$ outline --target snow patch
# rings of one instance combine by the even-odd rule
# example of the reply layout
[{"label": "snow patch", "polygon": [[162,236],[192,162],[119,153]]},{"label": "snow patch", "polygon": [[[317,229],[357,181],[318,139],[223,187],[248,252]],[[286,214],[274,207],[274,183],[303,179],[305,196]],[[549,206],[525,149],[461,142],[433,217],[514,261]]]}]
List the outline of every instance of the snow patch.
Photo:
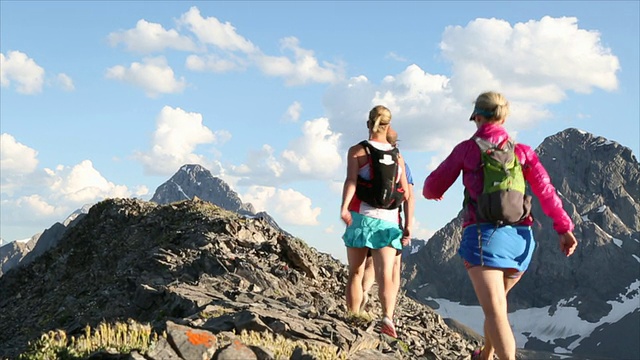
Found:
[{"label": "snow patch", "polygon": [[583,222],[590,222],[590,220],[587,215],[583,215],[581,218]]},{"label": "snow patch", "polygon": [[606,207],[606,205],[603,205],[601,206],[597,209],[598,214],[599,213],[603,213],[601,212],[605,211]]},{"label": "snow patch", "polygon": [[[183,196],[187,199],[191,199],[192,198],[188,196],[184,191],[180,185],[172,181],[178,189]],[[188,168],[187,171],[188,173]]]},{"label": "snow patch", "polygon": [[622,248],[623,241],[619,239],[615,238],[612,238],[615,245],[619,246],[618,247]]},{"label": "snow patch", "polygon": [[[580,319],[577,308],[565,305],[575,300],[575,296],[567,300],[560,300],[553,315],[549,316],[550,307],[522,309],[509,314],[509,321],[512,327],[518,348],[523,348],[529,338],[535,338],[554,345],[555,339],[578,335],[578,338],[566,347],[559,346],[554,349],[555,353],[571,352],[578,346],[582,340],[588,337],[600,326],[606,323],[615,323],[638,308],[638,302],[640,298],[640,280],[636,280],[624,292],[620,294],[617,300],[607,302],[613,307],[611,311],[597,322],[593,323]],[[471,328],[479,334],[483,334],[484,315],[480,306],[463,305],[444,299],[426,298],[439,304],[439,309],[434,310],[441,316],[447,318],[453,318]]]},{"label": "snow patch", "polygon": [[602,146],[614,144],[614,142],[610,140],[603,140],[605,141],[597,145],[598,146]]},{"label": "snow patch", "polygon": [[418,253],[421,248],[421,246],[419,245],[412,245],[411,248],[410,254],[414,254]]},{"label": "snow patch", "polygon": [[636,259],[636,261],[640,263],[640,257],[639,257],[634,254],[631,255]]}]

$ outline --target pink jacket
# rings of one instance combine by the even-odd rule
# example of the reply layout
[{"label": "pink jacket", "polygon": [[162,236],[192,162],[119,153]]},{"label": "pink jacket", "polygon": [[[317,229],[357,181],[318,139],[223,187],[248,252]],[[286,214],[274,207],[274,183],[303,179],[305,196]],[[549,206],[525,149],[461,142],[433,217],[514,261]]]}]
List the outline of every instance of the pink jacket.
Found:
[{"label": "pink jacket", "polygon": [[[423,196],[428,199],[436,199],[442,197],[445,192],[457,179],[461,170],[463,174],[463,184],[472,199],[477,199],[478,194],[482,192],[483,184],[483,177],[480,165],[480,151],[474,140],[468,139],[458,144],[447,158],[426,178],[423,188]],[[540,162],[538,156],[532,148],[526,145],[518,143],[515,150],[517,156],[523,167],[523,174],[533,193],[538,199],[544,213],[552,219],[554,229],[559,235],[573,230],[574,224],[563,208],[562,201],[557,194],[555,189],[546,170]],[[487,123],[480,127],[474,135],[498,144],[510,136],[500,124]],[[476,223],[475,211],[466,208],[463,227]],[[532,216],[522,221],[521,225],[531,225],[533,221]]]}]

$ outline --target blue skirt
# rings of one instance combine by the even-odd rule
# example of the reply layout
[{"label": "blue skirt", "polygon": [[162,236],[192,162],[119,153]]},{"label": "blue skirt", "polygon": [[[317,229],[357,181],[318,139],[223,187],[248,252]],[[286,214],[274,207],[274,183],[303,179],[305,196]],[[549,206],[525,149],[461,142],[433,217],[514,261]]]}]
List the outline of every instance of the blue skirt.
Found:
[{"label": "blue skirt", "polygon": [[471,265],[482,265],[490,267],[506,269],[515,269],[521,272],[525,271],[529,266],[535,247],[535,242],[532,231],[530,226],[501,226],[497,227],[492,224],[480,224],[481,250],[479,245],[477,225],[468,225],[463,231],[460,247],[458,253],[465,260]]},{"label": "blue skirt", "polygon": [[403,233],[400,228],[399,223],[395,223],[362,215],[351,210],[352,220],[352,224],[346,228],[343,238],[344,242],[347,247],[361,248],[380,249],[389,246],[391,246],[398,250],[402,250],[402,245],[401,241]]}]

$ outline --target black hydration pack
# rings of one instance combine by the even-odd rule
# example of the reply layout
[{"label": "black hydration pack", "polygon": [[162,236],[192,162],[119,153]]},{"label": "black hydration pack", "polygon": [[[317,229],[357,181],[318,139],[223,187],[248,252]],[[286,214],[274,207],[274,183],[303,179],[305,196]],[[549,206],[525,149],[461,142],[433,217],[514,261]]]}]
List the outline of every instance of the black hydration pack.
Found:
[{"label": "black hydration pack", "polygon": [[359,144],[362,145],[367,153],[368,157],[371,180],[364,179],[359,174],[356,189],[356,195],[358,199],[376,208],[389,209],[399,208],[403,201],[404,191],[397,180],[399,151],[396,147],[390,150],[380,150],[371,145],[368,141],[363,141]]}]

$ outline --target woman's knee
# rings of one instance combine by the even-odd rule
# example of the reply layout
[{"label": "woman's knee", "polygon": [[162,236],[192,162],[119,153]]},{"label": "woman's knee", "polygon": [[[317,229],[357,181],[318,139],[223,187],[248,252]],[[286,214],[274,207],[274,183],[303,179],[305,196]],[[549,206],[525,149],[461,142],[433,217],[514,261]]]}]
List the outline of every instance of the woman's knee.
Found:
[{"label": "woman's knee", "polygon": [[364,276],[365,270],[364,266],[350,266],[349,269],[349,277],[352,278],[363,278]]}]

